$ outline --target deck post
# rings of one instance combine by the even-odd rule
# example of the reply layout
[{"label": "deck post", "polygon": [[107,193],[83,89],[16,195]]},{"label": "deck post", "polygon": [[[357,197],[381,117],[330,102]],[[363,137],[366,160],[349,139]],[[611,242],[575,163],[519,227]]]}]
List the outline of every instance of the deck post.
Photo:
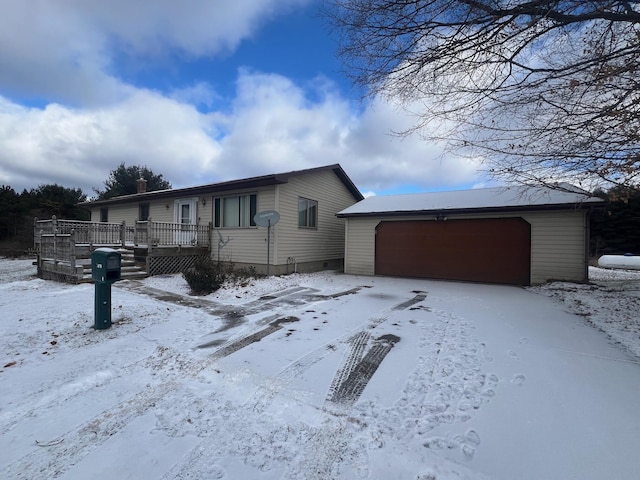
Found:
[{"label": "deck post", "polygon": [[36,259],[37,264],[38,274],[40,273],[41,261],[41,257],[40,250],[38,247],[38,236],[37,229],[38,221],[38,217],[34,217],[34,236],[33,234],[34,241],[33,246],[37,256],[37,261]]},{"label": "deck post", "polygon": [[70,230],[70,238],[69,236],[70,246],[70,256],[69,260],[70,262],[70,266],[74,275],[76,274],[76,242],[75,229]]},{"label": "deck post", "polygon": [[147,245],[147,255],[150,255],[152,251],[152,246],[153,242],[152,235],[153,228],[152,227],[152,218],[148,217],[146,226],[147,232],[146,231]]},{"label": "deck post", "polygon": [[121,223],[120,230],[120,238],[121,246],[124,248],[126,244],[126,223],[124,219]]},{"label": "deck post", "polygon": [[53,255],[54,265],[57,272],[58,261],[57,256],[57,235],[58,231],[57,226],[57,218],[54,214],[52,217],[53,235]]},{"label": "deck post", "polygon": [[37,241],[38,235],[37,233],[38,217],[34,217],[34,237],[33,235],[34,241],[34,249],[37,250]]}]

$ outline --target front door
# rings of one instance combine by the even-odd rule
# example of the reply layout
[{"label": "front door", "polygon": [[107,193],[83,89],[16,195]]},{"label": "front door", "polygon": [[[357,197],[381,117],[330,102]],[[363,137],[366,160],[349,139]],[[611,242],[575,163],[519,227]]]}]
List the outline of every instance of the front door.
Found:
[{"label": "front door", "polygon": [[176,235],[175,242],[180,245],[194,245],[197,241],[197,199],[193,198],[187,199],[176,200],[174,209],[175,215],[175,223],[178,224],[176,231]]}]

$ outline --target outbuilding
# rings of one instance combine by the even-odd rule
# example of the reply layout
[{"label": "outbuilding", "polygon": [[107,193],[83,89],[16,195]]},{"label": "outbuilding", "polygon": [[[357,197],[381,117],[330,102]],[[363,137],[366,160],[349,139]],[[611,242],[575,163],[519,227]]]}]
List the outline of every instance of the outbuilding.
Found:
[{"label": "outbuilding", "polygon": [[383,275],[518,285],[540,284],[552,280],[583,282],[588,280],[589,215],[592,209],[603,204],[602,200],[574,187],[565,185],[557,189],[541,187],[502,187],[442,192],[369,197],[338,213],[338,217],[345,219],[345,274]]}]

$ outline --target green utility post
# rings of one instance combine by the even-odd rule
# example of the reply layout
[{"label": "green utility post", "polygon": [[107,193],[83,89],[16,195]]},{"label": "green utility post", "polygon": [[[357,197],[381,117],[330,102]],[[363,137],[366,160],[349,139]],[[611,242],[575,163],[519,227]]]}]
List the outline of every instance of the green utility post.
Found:
[{"label": "green utility post", "polygon": [[95,282],[95,300],[94,304],[95,314],[95,329],[100,330],[111,328],[111,285],[116,281],[121,279],[121,254],[112,248],[98,248],[92,253],[91,257],[92,277]]}]

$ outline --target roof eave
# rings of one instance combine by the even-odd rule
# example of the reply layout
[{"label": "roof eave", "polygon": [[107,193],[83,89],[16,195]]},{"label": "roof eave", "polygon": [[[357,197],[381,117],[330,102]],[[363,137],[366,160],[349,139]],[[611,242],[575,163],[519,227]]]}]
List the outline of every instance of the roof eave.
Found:
[{"label": "roof eave", "polygon": [[79,203],[80,207],[88,209],[105,205],[112,205],[137,202],[197,195],[221,193],[236,190],[244,190],[288,183],[291,177],[322,171],[331,170],[339,178],[357,202],[365,198],[338,163],[309,169],[277,174],[273,174],[262,176],[184,188],[138,193],[101,200],[96,200]]},{"label": "roof eave", "polygon": [[388,217],[411,216],[425,216],[446,214],[450,215],[494,213],[514,213],[528,211],[574,210],[604,207],[604,202],[583,202],[575,204],[573,203],[567,204],[535,205],[491,207],[471,208],[465,208],[414,210],[405,210],[374,212],[344,213],[338,213],[337,217],[341,218],[358,217]]},{"label": "roof eave", "polygon": [[157,199],[164,199],[205,194],[222,193],[234,190],[242,190],[286,183],[286,180],[276,175],[271,175],[267,177],[263,177],[225,182],[218,184],[212,184],[176,189],[139,193],[115,197],[107,199],[90,201],[79,204],[82,207],[89,208],[97,206],[108,205],[146,201]]}]

